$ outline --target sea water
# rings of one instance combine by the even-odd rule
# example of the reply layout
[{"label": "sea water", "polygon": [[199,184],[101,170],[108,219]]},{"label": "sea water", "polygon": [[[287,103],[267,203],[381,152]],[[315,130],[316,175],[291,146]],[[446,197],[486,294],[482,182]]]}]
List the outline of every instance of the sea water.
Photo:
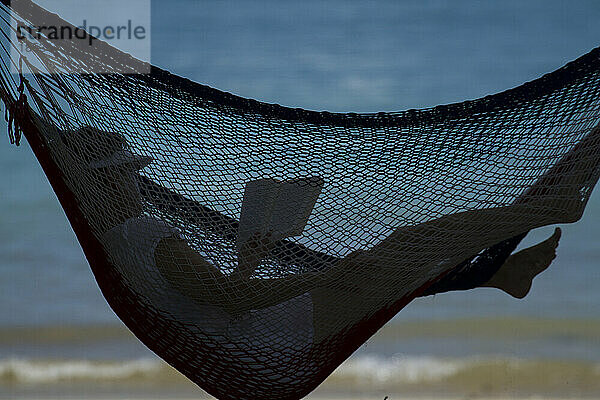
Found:
[{"label": "sea water", "polygon": [[[472,99],[513,87],[555,69],[600,45],[600,4],[596,1],[382,1],[375,2],[344,0],[309,1],[190,1],[154,2],[152,12],[152,61],[165,69],[220,89],[264,101],[318,110],[367,112],[404,110]],[[519,301],[491,288],[434,296],[414,301],[330,377],[320,390],[341,394],[418,393],[598,396],[600,392],[600,195],[595,190],[582,221],[564,227],[557,258],[550,268],[535,280],[531,294]],[[0,148],[0,399],[35,393],[135,393],[143,397],[163,390],[182,395],[201,393],[154,356],[125,330],[102,298],[80,248],[46,179],[26,143],[17,149],[6,141]],[[527,244],[551,234],[548,228],[531,233]]]}]

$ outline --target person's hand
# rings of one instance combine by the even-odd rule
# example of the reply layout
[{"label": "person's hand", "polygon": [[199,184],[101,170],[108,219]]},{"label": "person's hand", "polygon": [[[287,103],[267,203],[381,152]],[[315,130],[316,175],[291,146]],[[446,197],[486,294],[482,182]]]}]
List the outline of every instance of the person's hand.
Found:
[{"label": "person's hand", "polygon": [[266,257],[273,247],[274,243],[271,232],[267,232],[266,234],[258,233],[253,234],[248,240],[243,243],[238,255],[238,267],[233,274],[236,278],[247,279],[253,274],[262,261]]}]

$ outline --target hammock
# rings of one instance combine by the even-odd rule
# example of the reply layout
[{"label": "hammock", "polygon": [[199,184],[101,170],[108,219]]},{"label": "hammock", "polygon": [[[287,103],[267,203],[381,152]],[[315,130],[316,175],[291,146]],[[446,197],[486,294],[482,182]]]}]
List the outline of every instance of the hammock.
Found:
[{"label": "hammock", "polygon": [[[206,391],[221,399],[297,399],[309,393],[352,353],[415,297],[483,285],[504,265],[527,232],[540,226],[578,221],[600,174],[600,49],[596,49],[552,73],[508,91],[473,101],[397,113],[345,114],[294,109],[243,98],[203,86],[141,62],[98,40],[93,47],[38,38],[14,65],[21,73],[11,74],[9,31],[14,30],[9,1],[2,0],[2,64],[0,68],[0,95],[5,106],[11,141],[18,144],[23,133],[47,176],[79,240],[102,293],[115,313],[146,346]],[[31,3],[12,16],[19,23],[71,26],[57,16]],[[139,74],[140,67],[149,67],[149,74]]]}]

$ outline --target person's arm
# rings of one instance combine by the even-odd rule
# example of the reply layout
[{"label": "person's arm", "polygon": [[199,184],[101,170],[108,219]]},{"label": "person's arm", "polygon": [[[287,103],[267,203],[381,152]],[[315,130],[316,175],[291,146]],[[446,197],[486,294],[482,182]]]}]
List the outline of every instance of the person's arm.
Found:
[{"label": "person's arm", "polygon": [[237,280],[245,280],[250,279],[258,267],[273,248],[275,244],[271,239],[271,235],[265,235],[255,234],[243,243],[238,253],[238,266],[232,273],[230,277]]}]

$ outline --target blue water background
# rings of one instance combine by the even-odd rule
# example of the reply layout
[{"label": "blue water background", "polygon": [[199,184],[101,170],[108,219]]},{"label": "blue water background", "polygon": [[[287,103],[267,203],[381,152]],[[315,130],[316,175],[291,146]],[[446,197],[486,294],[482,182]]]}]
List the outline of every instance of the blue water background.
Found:
[{"label": "blue water background", "polygon": [[[513,87],[553,70],[600,45],[600,2],[594,1],[377,1],[201,1],[154,1],[152,12],[152,61],[165,69],[217,88],[264,101],[318,110],[370,112],[403,110],[472,99]],[[41,170],[26,144],[17,149],[5,140],[0,146],[0,326],[119,323],[99,292],[79,246]],[[595,190],[582,221],[565,227],[556,262],[534,282],[533,291],[521,302],[490,288],[442,295],[416,301],[400,313],[394,321],[508,316],[597,319],[600,305],[600,194]],[[550,233],[547,228],[531,236],[539,238]]]}]

